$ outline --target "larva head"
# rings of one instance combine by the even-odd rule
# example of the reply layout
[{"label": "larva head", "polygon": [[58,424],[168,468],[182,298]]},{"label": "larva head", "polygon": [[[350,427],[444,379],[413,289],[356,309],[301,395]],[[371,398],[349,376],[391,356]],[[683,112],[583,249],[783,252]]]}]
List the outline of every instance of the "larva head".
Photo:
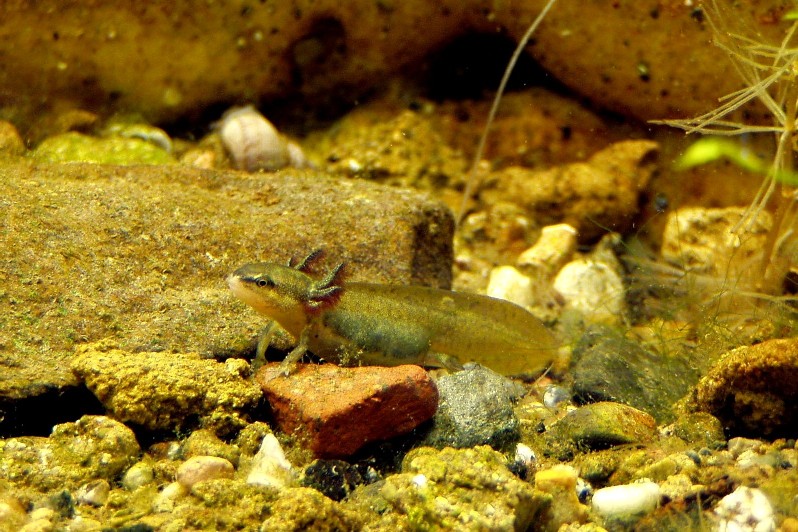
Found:
[{"label": "larva head", "polygon": [[234,295],[252,307],[259,313],[276,321],[292,335],[297,336],[306,324],[306,310],[305,306],[308,296],[314,285],[313,279],[296,269],[272,263],[252,263],[241,267],[227,277],[227,281]]}]

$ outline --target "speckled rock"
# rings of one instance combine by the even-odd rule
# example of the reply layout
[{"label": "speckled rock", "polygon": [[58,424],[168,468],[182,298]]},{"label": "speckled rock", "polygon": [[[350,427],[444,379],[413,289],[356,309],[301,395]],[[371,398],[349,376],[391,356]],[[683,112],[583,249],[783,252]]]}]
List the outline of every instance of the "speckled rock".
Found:
[{"label": "speckled rock", "polygon": [[[458,450],[450,448],[439,450],[422,448],[411,451],[403,461],[401,473],[387,477],[376,493],[358,490],[351,505],[373,515],[375,528],[407,529],[468,530],[525,530],[538,519],[551,502],[551,496],[541,493],[517,478],[507,468],[506,457],[486,446]],[[374,515],[375,510],[381,514]]]},{"label": "speckled rock", "polygon": [[440,448],[447,447],[464,448],[479,445],[489,445],[497,449],[509,450],[520,438],[519,422],[513,410],[513,403],[520,395],[519,391],[511,380],[482,366],[475,366],[440,378],[436,382],[441,399],[431,429],[421,444]]},{"label": "speckled rock", "polygon": [[580,407],[570,412],[553,424],[544,434],[552,453],[566,457],[569,446],[574,446],[581,449],[601,449],[617,445],[636,443],[645,443],[653,441],[657,434],[657,424],[653,417],[646,413],[626,405],[610,402],[599,402]]},{"label": "speckled rock", "polygon": [[438,393],[434,382],[420,366],[374,367],[343,368],[330,364],[314,365],[310,364],[302,365],[288,378],[281,375],[279,364],[269,364],[260,370],[256,376],[274,412],[275,417],[282,431],[299,436],[318,457],[328,458],[350,456],[367,442],[387,439],[408,432],[432,417],[438,407]]},{"label": "speckled rock", "polygon": [[492,204],[503,198],[509,198],[528,211],[533,219],[541,225],[565,223],[577,228],[580,241],[591,240],[609,229],[621,233],[630,228],[638,207],[638,197],[645,188],[654,170],[658,145],[650,141],[622,141],[598,152],[585,162],[580,162],[544,170],[535,170],[518,167],[511,167],[495,173],[495,185],[482,191],[479,195],[486,204]]},{"label": "speckled rock", "polygon": [[740,486],[732,493],[723,498],[714,509],[714,513],[717,517],[720,530],[734,530],[760,532],[771,532],[776,530],[776,524],[772,507],[767,497],[761,490],[744,486]]},{"label": "speckled rock", "polygon": [[759,260],[772,224],[772,218],[769,212],[763,210],[752,225],[744,231],[732,231],[742,219],[746,209],[741,207],[718,208],[684,207],[668,214],[667,220],[662,237],[661,254],[664,259],[683,270],[705,274],[720,279],[730,278],[736,287],[754,287],[761,279],[761,274],[758,268],[751,267]]},{"label": "speckled rock", "polygon": [[[137,109],[157,119],[171,118],[222,100],[277,99],[297,94],[309,106],[344,98],[348,103],[406,66],[425,62],[423,58],[463,35],[496,35],[499,31],[517,41],[546,2],[541,0],[509,5],[477,0],[434,3],[415,1],[387,5],[365,1],[344,4],[331,0],[308,3],[298,1],[247,5],[247,9],[223,3],[161,2],[145,7],[116,1],[91,10],[80,4],[31,3],[18,2],[7,5],[0,30],[0,51],[7,67],[0,77],[0,90],[17,121],[29,121],[44,103],[58,108],[79,106]],[[737,77],[729,74],[728,54],[711,44],[706,14],[702,5],[678,1],[659,4],[597,2],[593,4],[557,3],[537,32],[528,50],[557,78],[601,105],[645,119],[698,114],[717,105],[717,98],[739,88]],[[742,27],[736,33],[764,35],[777,44],[787,23],[776,23],[784,12],[782,4],[745,2],[736,3],[730,17]]]},{"label": "speckled rock", "polygon": [[[256,530],[262,521],[267,518],[278,496],[276,490],[265,490],[259,487],[247,485],[243,480],[222,478],[196,483],[190,494],[176,495],[173,506],[166,511],[155,512],[149,511],[141,518],[128,518],[125,522],[128,527],[133,528],[136,524],[143,529],[166,530],[179,530],[189,528],[204,530]],[[161,493],[172,488],[170,484]]]},{"label": "speckled rock", "polygon": [[200,429],[192,432],[181,445],[181,454],[187,458],[195,456],[212,456],[222,458],[229,461],[235,466],[238,464],[241,452],[238,446],[226,443],[210,430],[206,429]]},{"label": "speckled rock", "polygon": [[671,427],[672,434],[687,442],[691,443],[702,444],[706,446],[716,446],[725,442],[726,437],[723,431],[723,426],[719,419],[705,412],[694,412],[680,414]]},{"label": "speckled rock", "polygon": [[71,365],[74,372],[98,398],[115,418],[151,429],[177,429],[196,422],[198,416],[201,424],[221,434],[227,434],[246,425],[248,416],[257,405],[261,395],[256,385],[243,379],[240,373],[225,363],[201,359],[195,354],[166,353],[132,353],[118,349],[110,342],[79,346]]},{"label": "speckled rock", "polygon": [[300,487],[287,489],[271,508],[271,516],[263,522],[260,531],[265,532],[291,532],[299,530],[318,530],[322,531],[357,530],[362,526],[362,517],[324,496],[318,492],[309,488]]},{"label": "speckled rock", "polygon": [[773,438],[779,436],[794,437],[794,428],[798,422],[798,388],[795,384],[798,380],[798,339],[775,339],[752,346],[737,348],[725,354],[698,383],[690,394],[686,406],[689,411],[706,411],[719,418],[730,435]]},{"label": "speckled rock", "polygon": [[57,425],[49,438],[33,437],[23,437],[0,440],[0,481],[12,481],[19,487],[24,486],[42,491],[68,489],[74,489],[90,481],[101,479],[113,481],[126,469],[138,460],[140,449],[133,432],[126,426],[110,418],[99,416],[85,416],[76,422]]},{"label": "speckled rock", "polygon": [[[206,357],[248,352],[265,321],[231,296],[223,280],[232,271],[246,262],[262,260],[284,263],[322,246],[327,251],[327,266],[345,260],[351,280],[448,286],[451,280],[453,215],[441,204],[419,194],[352,180],[332,180],[315,171],[286,170],[269,176],[165,166],[157,167],[114,167],[84,164],[36,165],[23,161],[0,166],[0,195],[3,212],[0,235],[0,277],[6,324],[0,331],[0,345],[11,346],[0,369],[0,431],[24,423],[29,407],[41,418],[58,409],[33,402],[27,407],[16,401],[57,391],[49,401],[55,401],[78,383],[67,364],[76,343],[115,337],[123,349],[142,351],[197,351]],[[341,239],[341,227],[346,228],[347,238]]]},{"label": "speckled rock", "polygon": [[667,421],[673,419],[672,405],[685,395],[700,377],[697,370],[688,359],[648,352],[638,344],[628,340],[619,333],[608,327],[594,327],[587,331],[574,347],[571,368],[573,379],[573,390],[582,402],[609,401],[621,402],[647,412],[660,421]]},{"label": "speckled rock", "polygon": [[464,157],[444,143],[428,118],[408,109],[398,113],[387,120],[369,110],[362,112],[355,110],[333,128],[316,149],[324,160],[328,161],[327,168],[333,172],[349,176],[375,180],[383,183],[429,189],[435,189],[462,184],[468,164]]}]

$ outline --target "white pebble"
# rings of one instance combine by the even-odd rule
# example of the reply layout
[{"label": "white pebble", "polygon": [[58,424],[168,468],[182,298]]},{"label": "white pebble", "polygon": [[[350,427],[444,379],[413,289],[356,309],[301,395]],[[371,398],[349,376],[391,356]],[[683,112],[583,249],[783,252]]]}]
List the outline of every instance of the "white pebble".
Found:
[{"label": "white pebble", "polygon": [[743,452],[737,457],[736,462],[737,467],[741,469],[747,469],[753,467],[767,467],[774,468],[778,467],[780,461],[778,455],[774,453],[761,454],[753,450],[748,450]]},{"label": "white pebble", "polygon": [[77,499],[78,503],[98,507],[104,506],[108,500],[110,492],[110,486],[108,482],[102,478],[98,480],[92,481],[80,487],[77,492]]},{"label": "white pebble", "polygon": [[188,493],[187,488],[178,482],[172,482],[164,487],[155,498],[152,505],[153,512],[162,513],[171,512],[174,508],[176,500]]},{"label": "white pebble", "polygon": [[754,450],[763,446],[763,442],[759,440],[741,437],[730,438],[727,444],[727,449],[736,460],[743,452]]},{"label": "white pebble", "polygon": [[289,486],[292,482],[293,478],[292,466],[285,456],[284,452],[279,442],[273,434],[267,434],[264,438],[260,448],[253,459],[252,467],[247,478],[247,484],[266,487],[281,488]]},{"label": "white pebble", "polygon": [[766,496],[761,490],[740,486],[732,493],[723,498],[718,504],[714,511],[715,515],[720,518],[720,530],[727,532],[768,532],[776,530],[772,506]]},{"label": "white pebble", "polygon": [[512,266],[500,266],[491,270],[486,293],[488,296],[509,301],[525,308],[530,306],[534,303],[532,289],[532,279],[524,275]]},{"label": "white pebble", "polygon": [[211,456],[195,456],[190,458],[177,469],[176,476],[177,482],[189,489],[198,482],[222,478],[233,478],[234,472],[234,466],[227,460],[219,457]]},{"label": "white pebble", "polygon": [[622,322],[626,309],[623,281],[618,273],[609,266],[603,263],[587,259],[577,259],[565,265],[555,278],[553,288],[560,293],[566,302],[566,308],[578,312],[587,321],[593,323],[606,323],[613,324]]},{"label": "white pebble", "polygon": [[516,446],[513,462],[514,465],[520,466],[521,478],[525,478],[531,474],[536,469],[538,461],[537,457],[533,450],[528,446],[522,443],[518,443]]},{"label": "white pebble", "polygon": [[101,523],[97,520],[79,515],[77,515],[67,523],[65,529],[69,532],[100,532],[104,529]]},{"label": "white pebble", "polygon": [[30,521],[20,528],[19,527],[18,532],[51,532],[56,529],[50,519],[35,519]]},{"label": "white pebble", "polygon": [[531,275],[549,278],[573,257],[577,244],[577,229],[567,224],[558,224],[542,228],[541,235],[535,244],[520,255],[515,263],[519,269]]},{"label": "white pebble", "polygon": [[591,504],[594,511],[605,519],[617,519],[624,520],[628,518],[645,514],[655,509],[659,503],[661,494],[660,487],[655,482],[645,481],[631,484],[612,486],[599,489],[594,493]]},{"label": "white pebble", "polygon": [[41,507],[33,510],[30,512],[29,517],[32,521],[41,520],[50,520],[56,517],[56,513],[53,509],[45,507]]}]

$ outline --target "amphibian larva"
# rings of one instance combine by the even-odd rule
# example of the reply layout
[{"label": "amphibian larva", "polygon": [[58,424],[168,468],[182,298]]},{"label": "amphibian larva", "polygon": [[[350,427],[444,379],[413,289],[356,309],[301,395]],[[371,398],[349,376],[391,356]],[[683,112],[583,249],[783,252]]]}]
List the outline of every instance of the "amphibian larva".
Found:
[{"label": "amphibian larva", "polygon": [[387,365],[413,364],[458,369],[461,361],[476,361],[505,374],[529,374],[539,372],[552,362],[557,351],[556,341],[540,321],[522,308],[506,301],[483,296],[424,287],[339,282],[342,263],[318,281],[305,273],[310,263],[320,253],[315,251],[295,266],[270,263],[257,263],[244,265],[228,277],[228,283],[234,294],[262,314],[274,320],[297,339],[297,346],[282,363],[286,374],[307,350],[323,359],[345,365]]}]

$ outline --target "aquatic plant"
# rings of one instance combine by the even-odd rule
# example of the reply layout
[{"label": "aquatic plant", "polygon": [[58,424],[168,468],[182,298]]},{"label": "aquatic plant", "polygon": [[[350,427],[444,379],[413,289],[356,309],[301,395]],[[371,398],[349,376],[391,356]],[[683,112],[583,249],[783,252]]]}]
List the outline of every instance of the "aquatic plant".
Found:
[{"label": "aquatic plant", "polygon": [[534,33],[554,4],[557,0],[549,0],[528,28],[516,47],[506,67],[493,101],[485,126],[479,140],[478,146],[466,177],[466,185],[462,195],[461,204],[456,217],[456,221],[459,226],[465,214],[467,204],[474,193],[478,184],[477,170],[483,154],[490,128],[495,118],[498,108],[511,74],[521,54]]},{"label": "aquatic plant", "polygon": [[[775,148],[770,164],[760,162],[742,147],[733,147],[729,142],[707,141],[687,154],[708,160],[725,157],[743,168],[764,174],[763,182],[747,210],[733,230],[741,236],[755,226],[761,214],[772,200],[775,204],[773,222],[761,254],[755,289],[768,294],[780,294],[784,277],[794,261],[793,252],[796,225],[798,221],[796,209],[796,181],[793,166],[794,153],[798,148],[795,137],[798,114],[798,46],[793,42],[798,28],[795,12],[788,12],[782,20],[793,21],[778,44],[767,43],[760,35],[744,29],[736,31],[730,15],[719,6],[717,0],[705,3],[706,19],[711,28],[715,44],[728,54],[736,71],[744,83],[744,87],[721,98],[719,107],[697,117],[681,120],[666,120],[657,122],[686,130],[688,134],[697,133],[719,136],[773,135]],[[734,120],[732,115],[742,113],[743,107],[756,102],[764,108],[772,120],[772,124],[763,125]],[[738,25],[743,23],[740,16],[736,21]],[[683,158],[682,164],[689,166],[689,157],[686,163]]]}]

